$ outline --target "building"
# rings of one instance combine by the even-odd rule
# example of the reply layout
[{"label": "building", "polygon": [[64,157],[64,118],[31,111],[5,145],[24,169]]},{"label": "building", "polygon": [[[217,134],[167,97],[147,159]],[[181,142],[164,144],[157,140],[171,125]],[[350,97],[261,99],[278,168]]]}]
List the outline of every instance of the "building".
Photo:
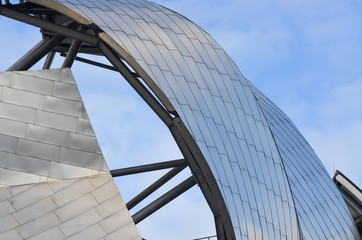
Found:
[{"label": "building", "polygon": [[[192,186],[198,184],[215,217],[218,239],[359,239],[358,231],[341,195],[313,150],[287,116],[245,78],[222,48],[205,32],[186,18],[171,10],[147,1],[96,0],[88,1],[73,0],[55,1],[32,0],[13,5],[4,4],[0,8],[0,14],[42,28],[43,40],[0,76],[2,90],[1,141],[4,147],[1,151],[1,222],[0,239],[46,239],[50,237],[58,239],[86,239],[92,237],[96,239],[140,239],[136,224]],[[184,156],[183,160],[144,166],[145,170],[174,167],[164,181],[174,176],[180,168],[189,167],[193,175],[164,196],[131,217],[114,184],[99,147],[70,70],[78,51],[105,56],[113,66],[105,66],[95,62],[89,63],[119,71],[123,76],[168,127]],[[55,52],[67,53],[62,69],[49,69]],[[47,60],[42,71],[26,71],[47,54]],[[112,171],[113,176],[125,174],[124,170]],[[128,171],[141,171],[142,167],[136,167]]]}]

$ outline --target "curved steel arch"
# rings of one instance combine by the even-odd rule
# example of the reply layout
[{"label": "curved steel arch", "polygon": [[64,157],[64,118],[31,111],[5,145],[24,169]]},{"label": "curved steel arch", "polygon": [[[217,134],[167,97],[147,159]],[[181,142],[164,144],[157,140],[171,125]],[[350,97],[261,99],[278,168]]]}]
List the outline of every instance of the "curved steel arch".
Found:
[{"label": "curved steel arch", "polygon": [[[97,27],[84,20],[81,16],[74,16],[73,12],[60,8],[60,13],[66,13],[69,17],[75,21],[68,26],[64,26],[56,21],[47,21],[37,17],[22,13],[19,9],[12,9],[9,6],[0,8],[0,14],[39,27],[51,36],[46,35],[44,39],[8,70],[11,71],[18,71],[27,70],[49,52],[53,50],[61,44],[66,43],[66,38],[73,39],[73,43],[68,45],[69,49],[68,56],[72,55],[75,57],[74,53],[70,54],[75,42],[78,46],[75,52],[82,51],[79,42],[85,43],[98,49],[92,51],[97,54],[101,54],[108,58],[116,70],[120,72],[123,76],[160,118],[169,128],[186,160],[210,207],[215,217],[215,221],[219,239],[235,239],[235,236],[229,215],[221,194],[211,171],[198,147],[168,99],[142,68],[133,60],[132,56],[128,54],[121,48],[106,34]],[[134,214],[135,222],[139,222],[150,214],[156,210],[148,211],[145,208],[146,214],[142,212]],[[58,4],[50,1],[33,1],[48,7],[52,7],[54,11],[58,11]],[[62,67],[70,67],[72,62],[67,57]],[[47,11],[36,6],[31,5],[29,9],[24,9],[31,12],[30,8],[35,8],[38,12]],[[192,179],[185,181],[186,186],[192,187],[194,181]],[[152,91],[152,93],[144,86],[138,78],[142,79]],[[125,64],[126,61],[134,69],[129,69]],[[84,30],[77,29],[81,25]],[[174,194],[168,198],[175,198]],[[68,62],[69,66],[63,66]],[[157,96],[157,100],[153,95]]]},{"label": "curved steel arch", "polygon": [[[71,30],[78,26],[69,25],[66,27],[53,24],[14,12],[9,12],[8,16],[40,27],[45,30],[58,34],[39,45],[58,46],[59,42],[64,43],[62,36],[84,42],[98,49],[77,49],[81,51],[89,51],[106,56],[112,64],[136,90],[169,128],[180,148],[215,216],[219,239],[238,239],[246,236],[251,239],[273,238],[302,239],[340,237],[349,239],[358,238],[358,234],[340,196],[314,152],[284,114],[269,101],[245,79],[238,69],[221,47],[206,33],[193,23],[181,15],[159,5],[142,0],[132,1],[80,1],[72,0],[62,1],[28,0],[69,17],[86,28],[85,34],[78,30]],[[8,9],[1,7],[1,14],[6,16]],[[139,77],[145,82],[152,93],[140,82]],[[49,49],[40,51],[34,50],[40,56]],[[22,65],[17,64],[11,70],[15,70]],[[332,207],[338,207],[338,212],[333,212]],[[317,208],[325,202],[325,207]],[[311,206],[317,210],[310,212]],[[124,61],[135,71],[129,69]],[[304,181],[306,175],[310,182]]]}]

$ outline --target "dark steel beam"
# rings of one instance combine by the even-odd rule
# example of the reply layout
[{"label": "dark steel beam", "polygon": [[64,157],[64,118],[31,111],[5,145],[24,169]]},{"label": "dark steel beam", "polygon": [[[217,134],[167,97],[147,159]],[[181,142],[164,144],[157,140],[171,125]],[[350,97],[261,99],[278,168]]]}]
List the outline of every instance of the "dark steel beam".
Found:
[{"label": "dark steel beam", "polygon": [[[100,63],[95,61],[80,57],[76,57],[75,60],[81,62],[85,63],[99,67],[114,71],[117,71],[118,73],[117,69],[116,69],[112,66],[106,64]],[[64,53],[61,53],[60,56],[65,57],[68,55]]]},{"label": "dark steel beam", "polygon": [[[79,51],[81,47],[82,43],[80,40],[76,39],[75,38],[72,42],[71,47],[70,47],[66,57],[63,63],[62,68],[70,68],[73,64],[77,54]],[[81,27],[79,31],[84,33],[86,30],[85,28]]]},{"label": "dark steel beam", "polygon": [[185,166],[181,166],[183,167],[178,167],[174,168],[163,176],[158,180],[151,185],[139,194],[129,201],[126,205],[128,209],[129,210],[130,210],[135,206],[146,198],[162,186],[170,180],[184,169],[187,167]]},{"label": "dark steel beam", "polygon": [[6,17],[26,23],[43,29],[47,31],[53,32],[58,34],[85,42],[96,46],[99,40],[98,37],[95,37],[72,29],[67,27],[50,22],[40,19],[36,17],[30,16],[19,12],[8,8],[4,6],[0,6],[0,15],[6,16]]},{"label": "dark steel beam", "polygon": [[64,61],[62,67],[63,68],[70,68],[73,64],[77,54],[81,46],[82,42],[76,39],[74,39],[68,52],[67,56]]},{"label": "dark steel beam", "polygon": [[49,52],[43,66],[43,69],[50,69],[50,68],[55,56],[55,52],[54,51],[50,51],[52,52]]},{"label": "dark steel beam", "polygon": [[38,44],[21,58],[13,65],[6,71],[21,71],[28,70],[59,44],[60,43],[65,39],[65,37],[61,35],[55,35],[55,36],[48,40],[43,41]]},{"label": "dark steel beam", "polygon": [[110,62],[123,76],[126,80],[136,91],[151,108],[168,127],[173,124],[172,120],[173,118],[170,114],[160,102],[155,98],[153,94],[149,92],[147,88],[140,82],[130,69],[128,69],[125,65],[115,53],[106,44],[101,41],[99,41],[97,46],[103,54]]},{"label": "dark steel beam", "polygon": [[179,159],[181,160],[176,160],[151,164],[144,165],[126,168],[114,170],[109,171],[111,172],[112,177],[116,177],[141,173],[152,171],[165,169],[170,168],[183,166],[187,166],[187,162],[183,159]]},{"label": "dark steel beam", "polygon": [[100,41],[98,47],[103,54],[112,64],[125,78],[151,108],[169,128],[171,132],[193,173],[214,215],[219,240],[224,240],[235,239],[235,235],[230,216],[220,190],[210,168],[195,141],[180,118],[178,117],[173,118],[144,86],[136,79],[132,75],[131,71],[123,64],[117,55],[107,45]]},{"label": "dark steel beam", "polygon": [[[99,51],[99,49],[95,47],[90,45],[86,45],[83,43],[79,51],[79,53],[92,54],[92,55],[103,56]],[[71,44],[69,44],[62,42],[61,44],[57,46],[54,50],[55,52],[64,53],[68,52],[69,49]]]},{"label": "dark steel beam", "polygon": [[11,69],[18,65],[23,61],[33,54],[34,54],[34,52],[38,50],[38,49],[44,45],[47,40],[48,39],[43,39],[38,43],[23,56],[16,62],[10,67],[9,67],[7,71],[11,71]]},{"label": "dark steel beam", "polygon": [[[81,62],[89,64],[95,66],[103,68],[109,70],[118,72],[119,71],[115,68],[113,66],[101,63],[95,61],[80,57],[75,57],[75,60]],[[130,73],[132,73],[134,77],[138,78],[140,77],[137,73],[133,72]],[[60,56],[65,57],[68,55],[64,53],[61,53]]]},{"label": "dark steel beam", "polygon": [[173,119],[174,123],[169,127],[170,131],[173,136],[183,155],[187,161],[190,168],[193,174],[196,178],[198,184],[210,208],[214,215],[215,222],[218,238],[220,240],[224,240],[235,239],[235,235],[230,216],[223,197],[214,176],[201,151],[190,133],[183,122],[179,117]]},{"label": "dark steel beam", "polygon": [[196,185],[196,181],[194,177],[192,176],[191,176],[183,182],[160,197],[151,203],[147,206],[136,213],[132,216],[133,220],[134,220],[135,224],[137,224],[152,214],[156,211],[164,206],[179,196],[192,187]]}]

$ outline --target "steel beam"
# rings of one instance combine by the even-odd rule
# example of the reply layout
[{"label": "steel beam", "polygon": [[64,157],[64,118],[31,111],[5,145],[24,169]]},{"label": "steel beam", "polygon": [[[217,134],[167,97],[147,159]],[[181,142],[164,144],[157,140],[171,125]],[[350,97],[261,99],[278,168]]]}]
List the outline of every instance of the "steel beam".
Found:
[{"label": "steel beam", "polygon": [[74,39],[68,52],[67,56],[64,61],[62,67],[63,68],[70,68],[73,64],[77,54],[81,46],[82,42],[76,39]]},{"label": "steel beam", "polygon": [[49,69],[51,66],[55,56],[55,52],[54,51],[50,51],[52,52],[49,52],[43,66],[43,69]]},{"label": "steel beam", "polygon": [[170,114],[160,102],[155,98],[153,94],[148,91],[148,90],[137,78],[125,65],[120,59],[106,44],[101,41],[99,41],[97,46],[103,54],[110,62],[122,75],[126,80],[136,91],[151,108],[168,127],[173,124],[173,118]]},{"label": "steel beam", "polygon": [[125,78],[151,108],[169,128],[181,151],[185,157],[204,195],[214,215],[219,240],[230,239],[235,239],[235,234],[232,226],[231,219],[222,195],[210,168],[207,163],[201,151],[198,147],[195,141],[180,118],[178,117],[173,118],[144,86],[132,74],[130,70],[126,67],[115,53],[107,45],[100,41],[98,47],[100,50],[108,59],[112,64]]},{"label": "steel beam", "polygon": [[[214,214],[219,239],[235,239],[235,235],[232,226],[230,217],[220,191],[209,167],[200,150],[191,135],[181,121],[175,120],[161,103],[155,97],[124,64],[120,59],[117,53],[102,41],[92,36],[74,31],[56,24],[50,23],[27,15],[21,14],[18,20],[37,26],[44,25],[44,29],[54,32],[95,45],[112,64],[124,77],[129,83],[160,118],[170,129],[180,148],[188,162],[189,165],[201,188],[203,193],[211,208]],[[149,206],[152,211],[148,214],[150,210],[146,209],[135,214],[138,222],[145,218],[140,216],[149,215],[158,210],[158,207]],[[5,15],[7,13],[4,7],[0,7],[0,14]],[[153,205],[157,205],[164,200],[159,199],[160,200]],[[8,17],[16,19],[13,15]],[[50,26],[55,25],[54,28]]]},{"label": "steel beam", "polygon": [[[71,46],[63,63],[62,68],[70,68],[73,64],[77,54],[79,51],[81,47],[82,43],[81,41],[77,39],[73,39]],[[86,30],[85,28],[81,27],[79,31],[84,33]]]},{"label": "steel beam", "polygon": [[[80,57],[75,57],[75,60],[81,62],[89,64],[95,66],[110,70],[118,72],[117,69],[116,69],[112,66],[106,64],[100,63],[95,61]],[[68,55],[64,53],[61,53],[60,56],[65,57]]]},{"label": "steel beam", "polygon": [[39,43],[32,49],[21,58],[13,65],[6,71],[21,71],[28,70],[59,44],[63,41],[66,37],[65,37],[61,35],[55,35],[55,36],[51,38],[48,40],[43,41]]},{"label": "steel beam", "polygon": [[132,216],[133,220],[134,220],[135,224],[137,224],[152,214],[156,211],[164,206],[176,198],[189,189],[195,185],[196,185],[196,181],[194,177],[192,176],[191,176],[183,182],[160,197],[151,203],[147,206],[136,213]]},{"label": "steel beam", "polygon": [[201,151],[190,133],[183,122],[179,117],[173,119],[174,123],[169,128],[175,140],[187,162],[193,174],[196,178],[200,188],[214,215],[216,228],[218,237],[219,240],[224,240],[235,239],[235,235],[230,216],[223,197],[214,176]]},{"label": "steel beam", "polygon": [[139,194],[129,201],[126,205],[128,209],[129,210],[130,210],[135,206],[146,198],[162,186],[170,180],[184,169],[187,167],[185,166],[181,166],[183,167],[178,167],[174,168],[163,176],[158,180],[151,185]]},{"label": "steel beam", "polygon": [[179,159],[181,160],[176,160],[151,164],[144,165],[126,168],[122,169],[112,170],[110,172],[112,176],[112,177],[116,177],[141,173],[152,171],[165,169],[170,168],[183,166],[187,166],[187,162],[183,159]]},{"label": "steel beam", "polygon": [[[103,56],[99,51],[98,48],[97,48],[93,46],[88,44],[86,45],[85,46],[84,41],[79,51],[79,53],[92,54],[92,55]],[[64,53],[68,52],[70,45],[63,42],[54,49],[56,51],[54,52]]]},{"label": "steel beam", "polygon": [[33,54],[34,54],[34,52],[38,50],[38,49],[44,45],[47,40],[48,39],[43,39],[39,42],[23,56],[15,63],[10,67],[9,67],[7,71],[11,71],[11,69],[18,65],[23,61]]},{"label": "steel beam", "polygon": [[6,16],[6,17],[26,23],[31,25],[36,26],[47,31],[53,32],[64,36],[79,40],[83,42],[88,43],[93,45],[97,45],[99,38],[71,29],[67,27],[50,22],[40,19],[36,17],[30,16],[19,12],[8,8],[4,6],[0,6],[0,15]]}]

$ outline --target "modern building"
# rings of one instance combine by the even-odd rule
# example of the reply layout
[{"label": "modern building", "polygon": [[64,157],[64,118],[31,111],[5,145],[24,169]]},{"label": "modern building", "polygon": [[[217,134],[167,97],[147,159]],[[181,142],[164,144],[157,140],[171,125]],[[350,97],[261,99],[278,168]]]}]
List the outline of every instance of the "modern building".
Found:
[{"label": "modern building", "polygon": [[343,174],[339,171],[337,170],[333,178],[333,180],[337,186],[351,213],[355,223],[359,231],[359,233],[362,239],[362,193],[361,189],[357,186],[349,179]]},{"label": "modern building", "polygon": [[[205,31],[183,16],[158,4],[143,0],[30,0],[17,2],[1,1],[0,14],[40,28],[43,39],[4,73],[0,74],[0,239],[142,239],[135,225],[197,183],[214,215],[218,239],[360,239],[359,234],[353,219],[338,189],[311,147],[288,117],[244,77],[225,51]],[[71,71],[75,59],[91,65],[117,71],[122,75],[169,129],[185,159],[110,171],[103,157]],[[125,205],[112,177],[172,167],[168,173]],[[192,176],[146,207],[131,216],[129,210],[186,167],[191,168]],[[77,57],[77,52],[105,56],[112,65],[106,65],[87,59]],[[61,69],[52,69],[52,60],[57,52],[66,57]],[[26,71],[45,56],[44,70]]]}]

